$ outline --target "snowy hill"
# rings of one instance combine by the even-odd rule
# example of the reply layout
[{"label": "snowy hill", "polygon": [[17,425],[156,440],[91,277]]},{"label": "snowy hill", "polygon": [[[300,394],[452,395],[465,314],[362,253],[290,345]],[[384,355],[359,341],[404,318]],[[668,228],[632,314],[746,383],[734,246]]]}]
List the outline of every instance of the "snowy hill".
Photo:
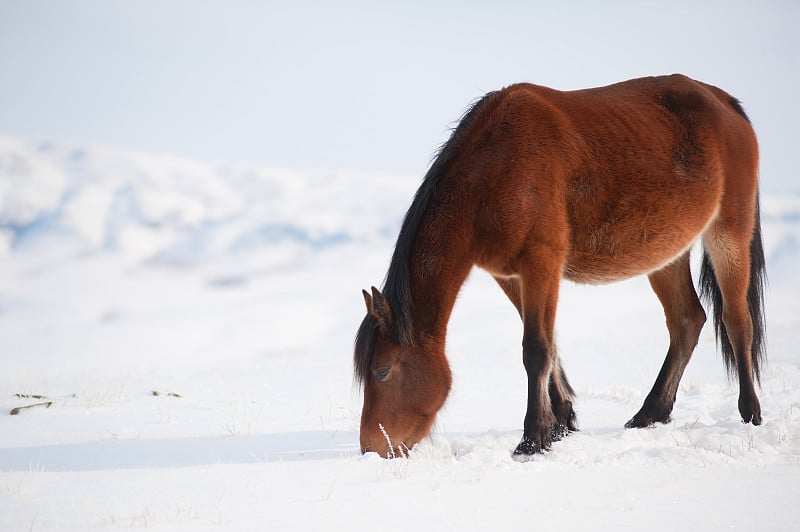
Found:
[{"label": "snowy hill", "polygon": [[6,249],[22,250],[55,239],[82,253],[114,253],[129,259],[145,259],[192,266],[215,255],[237,254],[255,248],[291,242],[316,250],[349,240],[363,241],[393,232],[397,221],[382,214],[390,207],[398,216],[397,193],[412,194],[413,182],[400,183],[387,177],[319,172],[302,173],[253,165],[217,165],[163,156],[151,156],[107,148],[65,148],[48,145],[30,146],[10,138],[0,138],[0,199],[0,225],[5,231]]},{"label": "snowy hill", "polygon": [[[371,521],[393,530],[527,528],[534,518],[546,530],[676,530],[794,530],[800,519],[800,365],[800,196],[762,196],[762,217],[770,287],[767,297],[768,364],[760,390],[765,423],[760,427],[740,424],[736,407],[737,387],[727,380],[708,325],[682,382],[671,424],[646,430],[624,430],[621,425],[638,409],[660,366],[668,343],[661,310],[645,278],[600,288],[564,284],[557,327],[561,357],[578,395],[576,406],[581,430],[529,464],[514,463],[509,456],[519,437],[525,406],[525,378],[521,362],[521,328],[516,313],[487,275],[476,271],[465,286],[453,315],[447,343],[455,384],[433,437],[416,448],[410,460],[388,461],[358,455],[357,434],[361,398],[352,383],[351,344],[364,310],[359,290],[382,281],[402,217],[418,184],[418,176],[382,176],[355,172],[299,171],[252,164],[224,164],[137,153],[101,146],[36,145],[0,137],[0,530],[144,527],[157,530],[350,529]],[[414,509],[397,518],[396,504]]]}]

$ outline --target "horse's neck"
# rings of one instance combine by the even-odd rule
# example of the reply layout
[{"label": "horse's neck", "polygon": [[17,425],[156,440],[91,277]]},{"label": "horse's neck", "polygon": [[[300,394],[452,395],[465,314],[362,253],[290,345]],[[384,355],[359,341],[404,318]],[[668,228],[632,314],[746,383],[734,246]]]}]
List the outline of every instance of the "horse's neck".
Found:
[{"label": "horse's neck", "polygon": [[446,223],[430,224],[418,235],[411,254],[412,297],[413,303],[414,327],[419,335],[423,335],[428,339],[439,339],[443,344],[448,321],[459,291],[470,271],[473,263],[469,250],[470,244],[463,236],[462,221],[450,217]]}]

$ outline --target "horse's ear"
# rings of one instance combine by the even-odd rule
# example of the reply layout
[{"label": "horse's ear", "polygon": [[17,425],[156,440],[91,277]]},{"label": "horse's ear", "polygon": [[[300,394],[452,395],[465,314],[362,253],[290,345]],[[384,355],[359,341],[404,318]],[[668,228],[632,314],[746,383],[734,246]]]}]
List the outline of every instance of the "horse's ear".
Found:
[{"label": "horse's ear", "polygon": [[381,292],[377,288],[373,286],[371,295],[366,290],[362,290],[362,294],[364,298],[368,313],[372,315],[376,320],[380,331],[384,336],[391,336],[394,325],[393,314],[390,306]]}]

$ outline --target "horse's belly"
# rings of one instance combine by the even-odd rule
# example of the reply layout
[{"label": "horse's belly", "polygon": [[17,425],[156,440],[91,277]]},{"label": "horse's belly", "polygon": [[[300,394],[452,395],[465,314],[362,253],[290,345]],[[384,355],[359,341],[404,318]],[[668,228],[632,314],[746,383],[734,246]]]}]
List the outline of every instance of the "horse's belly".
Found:
[{"label": "horse's belly", "polygon": [[659,254],[657,258],[645,257],[633,257],[577,253],[566,263],[563,273],[563,277],[574,282],[588,284],[604,284],[622,280],[659,270],[679,257],[692,245],[691,240],[686,247],[669,254]]},{"label": "horse's belly", "polygon": [[563,277],[578,283],[600,284],[617,281],[659,270],[687,252],[703,231],[712,217],[699,215],[693,218],[686,219],[674,218],[663,223],[654,223],[642,220],[621,226],[609,227],[599,224],[584,231],[582,236],[573,236],[563,271]]}]

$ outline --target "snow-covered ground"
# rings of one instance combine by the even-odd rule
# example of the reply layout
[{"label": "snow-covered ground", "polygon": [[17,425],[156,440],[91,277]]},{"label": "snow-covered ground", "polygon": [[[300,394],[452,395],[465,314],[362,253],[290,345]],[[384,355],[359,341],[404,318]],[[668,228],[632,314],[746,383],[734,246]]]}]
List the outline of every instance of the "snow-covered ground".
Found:
[{"label": "snow-covered ground", "polygon": [[0,530],[79,530],[139,528],[151,530],[346,530],[368,528],[392,530],[798,530],[800,515],[800,196],[762,196],[763,223],[770,287],[767,298],[768,356],[760,393],[765,423],[758,428],[739,422],[736,386],[727,380],[708,325],[683,379],[671,424],[643,430],[624,430],[623,423],[638,409],[663,360],[668,340],[659,304],[643,278],[601,288],[563,284],[557,327],[561,357],[578,395],[576,406],[581,430],[530,463],[514,463],[510,454],[520,435],[525,406],[525,377],[521,362],[521,328],[515,311],[488,276],[476,270],[462,291],[451,322],[447,346],[455,384],[432,437],[418,446],[409,460],[387,461],[357,452],[360,394],[352,379],[352,339],[364,312],[360,290],[382,281],[401,219],[420,177],[291,170],[254,165],[219,164],[136,153],[101,146],[33,145],[9,137],[0,139]]}]

